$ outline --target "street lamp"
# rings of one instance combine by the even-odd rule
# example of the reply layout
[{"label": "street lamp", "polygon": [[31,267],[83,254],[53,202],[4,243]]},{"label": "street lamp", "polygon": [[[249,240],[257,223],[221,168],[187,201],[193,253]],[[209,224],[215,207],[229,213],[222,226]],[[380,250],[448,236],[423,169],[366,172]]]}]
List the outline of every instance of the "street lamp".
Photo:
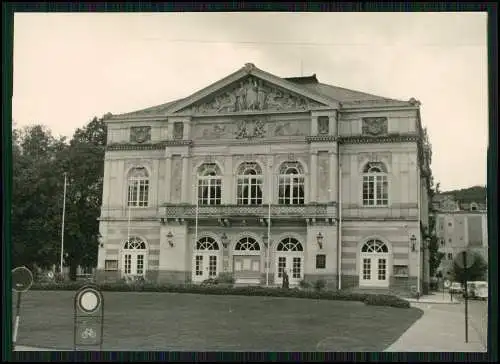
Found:
[{"label": "street lamp", "polygon": [[322,234],[321,233],[320,231],[317,235],[317,242],[320,249],[324,248],[323,247],[323,238],[324,238]]},{"label": "street lamp", "polygon": [[410,242],[411,250],[412,252],[416,252],[416,239],[415,235],[412,235],[410,238]]}]

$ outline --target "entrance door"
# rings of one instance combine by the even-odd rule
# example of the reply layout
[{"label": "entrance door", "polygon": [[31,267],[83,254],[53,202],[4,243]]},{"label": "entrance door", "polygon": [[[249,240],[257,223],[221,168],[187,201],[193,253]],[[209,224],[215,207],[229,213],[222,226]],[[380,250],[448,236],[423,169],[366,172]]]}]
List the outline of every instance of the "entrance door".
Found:
[{"label": "entrance door", "polygon": [[127,253],[123,255],[123,273],[126,275],[144,275],[144,259],[145,255],[143,254],[137,253]]},{"label": "entrance door", "polygon": [[286,270],[289,278],[289,285],[297,285],[303,278],[303,257],[296,255],[297,256],[289,255],[277,255],[276,267],[277,277],[276,275],[275,283],[282,286],[283,278],[283,271]]},{"label": "entrance door", "polygon": [[216,278],[218,274],[218,256],[210,254],[196,254],[194,262],[194,271],[193,282],[202,282],[207,279],[212,278]]},{"label": "entrance door", "polygon": [[362,256],[361,259],[360,285],[367,286],[376,286],[383,287],[388,286],[389,281],[388,278],[388,259],[387,255],[376,255],[370,254],[370,256]]}]

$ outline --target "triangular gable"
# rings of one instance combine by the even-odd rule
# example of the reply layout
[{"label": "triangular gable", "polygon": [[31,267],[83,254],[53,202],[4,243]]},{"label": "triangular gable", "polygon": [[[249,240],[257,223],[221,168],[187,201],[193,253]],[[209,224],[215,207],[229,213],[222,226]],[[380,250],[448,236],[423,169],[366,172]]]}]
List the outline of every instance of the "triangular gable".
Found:
[{"label": "triangular gable", "polygon": [[337,101],[315,93],[305,88],[256,68],[253,64],[248,64],[241,69],[221,80],[199,91],[175,105],[169,110],[169,114],[212,114],[257,111],[261,112],[272,111],[301,111],[326,108],[337,108],[339,103]]}]

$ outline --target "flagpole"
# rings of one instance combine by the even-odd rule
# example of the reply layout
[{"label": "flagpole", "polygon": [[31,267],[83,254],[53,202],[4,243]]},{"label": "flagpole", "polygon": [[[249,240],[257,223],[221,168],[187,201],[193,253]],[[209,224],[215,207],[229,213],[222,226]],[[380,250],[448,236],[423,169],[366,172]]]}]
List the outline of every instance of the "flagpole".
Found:
[{"label": "flagpole", "polygon": [[269,284],[269,264],[270,266],[269,257],[269,248],[271,241],[271,199],[272,177],[272,165],[269,166],[270,170],[269,176],[268,197],[268,221],[267,228],[268,226],[267,235],[266,260],[266,286],[270,285]]},{"label": "flagpole", "polygon": [[194,241],[195,246],[196,246],[198,238],[198,223],[199,205],[199,192],[198,187],[196,181],[195,183],[195,196],[196,200],[195,202],[196,206],[195,209],[195,243]]},{"label": "flagpole", "polygon": [[129,178],[128,189],[128,196],[129,194],[128,201],[128,215],[127,234],[127,242],[130,241],[130,232],[131,214],[131,207],[132,187],[131,182],[132,182]]},{"label": "flagpole", "polygon": [[64,246],[64,242],[65,222],[65,211],[66,199],[67,179],[67,172],[64,172],[64,182],[63,203],[62,221],[61,232],[61,242],[60,263],[60,269],[61,277],[63,274],[63,266]]}]

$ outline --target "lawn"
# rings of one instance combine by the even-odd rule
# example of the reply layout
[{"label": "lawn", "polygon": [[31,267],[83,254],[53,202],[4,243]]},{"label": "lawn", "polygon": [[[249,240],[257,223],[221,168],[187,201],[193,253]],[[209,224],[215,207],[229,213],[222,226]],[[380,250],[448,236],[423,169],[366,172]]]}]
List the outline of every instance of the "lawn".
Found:
[{"label": "lawn", "polygon": [[[384,350],[401,336],[422,314],[422,310],[372,306],[356,302],[266,297],[228,296],[164,293],[134,292],[104,292],[105,305],[104,320],[104,339],[103,350],[170,351],[334,351],[345,352],[370,351],[379,352]],[[32,291],[23,294],[18,344],[65,349],[73,348],[73,299],[75,292],[67,291]],[[12,302],[15,308],[15,295]]]}]

